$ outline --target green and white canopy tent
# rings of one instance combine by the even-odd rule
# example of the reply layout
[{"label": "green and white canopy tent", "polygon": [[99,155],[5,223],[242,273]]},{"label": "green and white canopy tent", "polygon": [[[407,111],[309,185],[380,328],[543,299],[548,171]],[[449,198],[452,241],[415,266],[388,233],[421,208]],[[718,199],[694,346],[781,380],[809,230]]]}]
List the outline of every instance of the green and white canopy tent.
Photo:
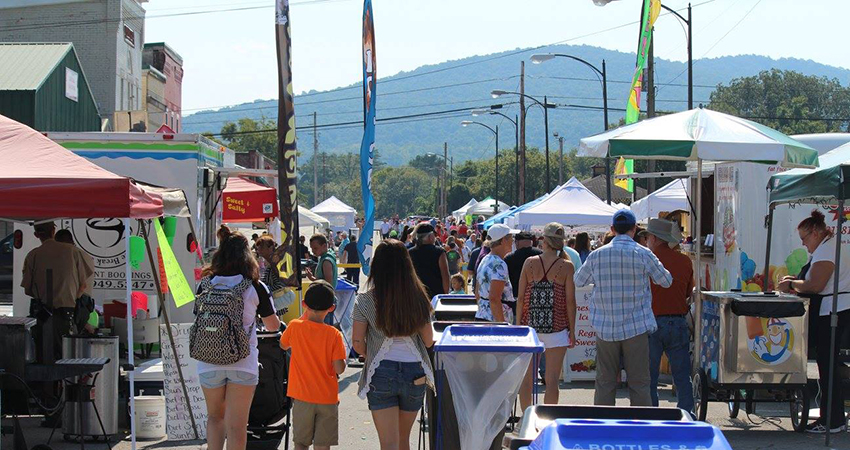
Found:
[{"label": "green and white canopy tent", "polygon": [[[620,157],[635,159],[649,159],[695,161],[697,166],[695,211],[701,211],[702,201],[702,161],[722,162],[735,161],[764,162],[790,168],[799,167],[816,167],[818,163],[818,152],[812,148],[768,127],[740,118],[700,107],[695,109],[649,119],[582,139],[578,151],[578,156],[603,158]],[[701,217],[696,214],[695,239],[696,245],[695,284],[697,288],[697,317],[701,314],[700,290],[701,286]],[[696,351],[700,351],[698,341]]]},{"label": "green and white canopy tent", "polygon": [[[816,169],[796,169],[774,175],[769,180],[767,189],[769,205],[766,262],[769,263],[774,211],[777,205],[795,203],[836,205],[839,212],[836,230],[836,245],[834,274],[840,273],[842,232],[845,218],[844,210],[845,202],[850,196],[850,144],[845,144],[819,157],[820,168]],[[839,292],[839,277],[835,275],[832,295],[830,352],[831,358],[828,386],[832,386],[835,368],[835,353],[837,325],[837,304]],[[827,423],[831,423],[831,403],[834,397],[830,394],[827,399]],[[828,428],[825,444],[829,447],[830,439]]]}]

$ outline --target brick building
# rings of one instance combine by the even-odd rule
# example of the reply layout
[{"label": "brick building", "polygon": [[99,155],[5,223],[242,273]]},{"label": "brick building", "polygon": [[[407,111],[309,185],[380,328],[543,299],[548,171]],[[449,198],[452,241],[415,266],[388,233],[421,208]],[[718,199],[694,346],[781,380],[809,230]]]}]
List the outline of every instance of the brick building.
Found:
[{"label": "brick building", "polygon": [[142,105],[142,61],[145,11],[141,4],[147,0],[5,0],[0,3],[0,42],[73,42],[102,118],[112,119],[115,112],[140,110]]},{"label": "brick building", "polygon": [[146,109],[151,130],[155,131],[160,125],[166,125],[176,132],[181,132],[182,112],[182,96],[183,60],[181,56],[165,43],[145,43],[143,51],[143,69],[148,79],[148,88],[144,101],[147,105]]}]

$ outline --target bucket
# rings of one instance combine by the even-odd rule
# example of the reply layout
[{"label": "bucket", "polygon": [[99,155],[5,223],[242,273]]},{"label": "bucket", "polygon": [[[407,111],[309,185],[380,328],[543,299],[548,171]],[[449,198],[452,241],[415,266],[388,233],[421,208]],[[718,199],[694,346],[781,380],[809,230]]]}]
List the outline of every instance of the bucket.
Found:
[{"label": "bucket", "polygon": [[135,396],[135,409],[136,413],[135,417],[136,435],[137,439],[160,439],[166,436],[166,409],[165,398],[162,396]]}]

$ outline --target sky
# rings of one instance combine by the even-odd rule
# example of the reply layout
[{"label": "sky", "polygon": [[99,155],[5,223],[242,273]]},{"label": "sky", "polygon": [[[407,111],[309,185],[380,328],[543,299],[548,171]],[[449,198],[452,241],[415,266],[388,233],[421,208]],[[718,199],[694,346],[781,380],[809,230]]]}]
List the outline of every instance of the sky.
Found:
[{"label": "sky", "polygon": [[[584,44],[633,53],[636,49],[641,0],[616,0],[602,8],[587,0],[373,0],[376,35],[377,70],[379,78],[427,65],[473,56],[549,44]],[[273,0],[150,0],[143,5],[147,12],[145,42],[166,42],[184,59],[183,110],[185,115],[201,110],[278,97]],[[850,69],[850,48],[846,43],[846,18],[850,16],[850,0],[693,0],[694,59],[746,54],[799,58]],[[363,74],[360,61],[362,0],[291,0],[293,86],[296,93],[326,90],[359,82]],[[687,60],[685,29],[676,18],[663,12],[655,24],[655,57],[681,61]],[[664,5],[677,10],[687,7],[688,0],[663,0]]]}]

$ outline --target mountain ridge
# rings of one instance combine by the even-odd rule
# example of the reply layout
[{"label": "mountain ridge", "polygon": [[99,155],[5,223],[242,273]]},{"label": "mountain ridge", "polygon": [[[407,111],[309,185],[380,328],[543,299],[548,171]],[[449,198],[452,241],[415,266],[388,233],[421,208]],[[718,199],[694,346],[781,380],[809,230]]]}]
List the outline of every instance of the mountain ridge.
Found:
[{"label": "mountain ridge", "polygon": [[[379,80],[377,91],[377,109],[376,146],[383,160],[390,165],[401,165],[417,155],[442,151],[443,143],[447,141],[450,154],[457,162],[489,156],[494,151],[493,134],[482,127],[460,127],[461,120],[476,120],[491,126],[500,125],[500,148],[513,148],[515,131],[512,123],[497,116],[474,118],[466,111],[394,120],[390,118],[506,103],[499,111],[511,117],[519,113],[515,96],[493,100],[489,94],[493,89],[518,90],[520,61],[526,61],[526,93],[559,105],[549,111],[549,131],[565,137],[565,151],[577,145],[579,138],[601,132],[603,128],[601,86],[594,71],[574,61],[558,58],[539,65],[531,63],[528,58],[536,49],[518,49],[486,55],[480,55],[423,66]],[[362,135],[362,100],[357,83],[326,91],[309,91],[295,97],[297,127],[309,127],[297,130],[297,137],[302,143],[302,161],[312,156],[312,114],[317,113],[319,150],[336,154],[358,152]],[[772,58],[761,55],[738,55],[694,60],[694,105],[707,104],[711,93],[717,85],[773,68],[838,79],[843,86],[850,86],[850,70],[797,58]],[[606,59],[608,86],[609,122],[616,123],[623,116],[634,65],[634,54],[585,45],[547,46],[548,52],[571,54],[598,66]],[[244,117],[276,119],[277,100],[257,100],[212,111],[200,111],[184,118],[184,132],[219,132],[223,123]],[[656,110],[679,111],[687,108],[686,63],[656,58]],[[527,116],[527,146],[543,148],[545,143],[542,108],[532,107]],[[558,141],[550,136],[550,150],[557,151]]]}]

